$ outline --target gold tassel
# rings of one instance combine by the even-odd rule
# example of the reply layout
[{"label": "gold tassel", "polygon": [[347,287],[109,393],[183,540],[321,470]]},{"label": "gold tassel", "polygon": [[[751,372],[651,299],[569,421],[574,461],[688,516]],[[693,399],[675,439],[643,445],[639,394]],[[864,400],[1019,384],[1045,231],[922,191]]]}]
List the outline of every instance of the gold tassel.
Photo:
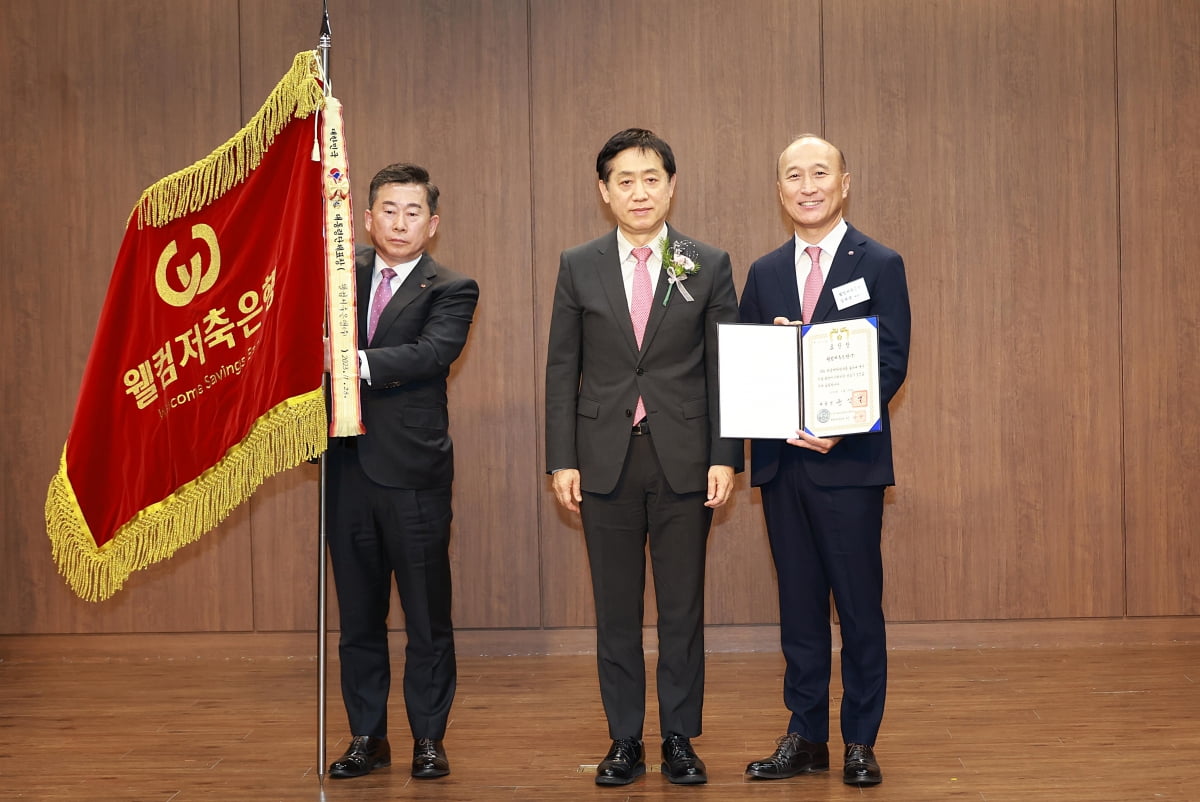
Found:
[{"label": "gold tassel", "polygon": [[114,595],[133,572],[165,559],[215,527],[260,486],[267,478],[324,452],[328,425],[322,389],[284,401],[258,419],[242,442],[235,444],[217,464],[161,501],[145,508],[117,530],[112,540],[98,548],[81,511],[67,472],[65,447],[58,471],[51,482],[44,512],[53,555],[61,573],[78,596],[86,601],[101,601]]},{"label": "gold tassel", "polygon": [[207,157],[182,170],[161,179],[145,190],[130,216],[136,216],[139,230],[147,225],[159,227],[204,208],[243,181],[260,164],[264,154],[284,127],[294,118],[305,118],[324,107],[325,99],[319,79],[319,67],[316,51],[305,51],[296,55],[291,69],[278,83],[262,106],[246,126]]}]

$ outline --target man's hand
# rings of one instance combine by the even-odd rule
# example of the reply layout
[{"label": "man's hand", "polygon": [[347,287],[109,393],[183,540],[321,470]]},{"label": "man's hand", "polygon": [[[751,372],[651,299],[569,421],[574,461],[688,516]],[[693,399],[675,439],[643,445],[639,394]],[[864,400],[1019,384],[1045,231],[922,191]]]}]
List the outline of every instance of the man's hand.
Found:
[{"label": "man's hand", "polygon": [[842,440],[843,437],[819,438],[805,432],[798,430],[796,438],[786,440],[786,442],[791,445],[815,451],[823,454],[827,453]]},{"label": "man's hand", "polygon": [[801,321],[791,321],[782,316],[778,316],[773,319],[773,325],[786,325],[799,326],[803,325]]},{"label": "man's hand", "polygon": [[559,503],[565,508],[573,512],[579,513],[579,503],[582,499],[581,491],[580,474],[579,469],[563,469],[555,472],[552,476],[553,488]]},{"label": "man's hand", "polygon": [[734,470],[731,466],[713,465],[708,469],[708,477],[707,500],[704,505],[711,508],[720,507],[726,503],[732,492],[734,481]]}]

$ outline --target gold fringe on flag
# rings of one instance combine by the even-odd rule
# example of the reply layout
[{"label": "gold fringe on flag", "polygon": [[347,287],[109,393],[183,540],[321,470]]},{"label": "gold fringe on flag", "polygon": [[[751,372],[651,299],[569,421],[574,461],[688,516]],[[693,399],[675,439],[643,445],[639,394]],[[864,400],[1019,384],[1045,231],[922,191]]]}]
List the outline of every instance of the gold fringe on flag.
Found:
[{"label": "gold fringe on flag", "polygon": [[314,457],[324,450],[327,422],[323,390],[317,390],[283,402],[259,418],[245,438],[230,448],[217,464],[158,503],[151,505],[118,529],[113,539],[99,549],[83,516],[67,473],[65,447],[59,469],[51,481],[45,511],[53,558],[62,574],[79,598],[92,602],[105,600],[117,592],[132,573],[173,555],[176,550],[193,542],[218,525],[234,509],[245,501],[269,477]]},{"label": "gold fringe on flag", "polygon": [[248,124],[207,157],[184,169],[161,179],[145,190],[130,217],[136,216],[139,230],[147,224],[158,227],[204,208],[245,179],[261,162],[263,155],[280,132],[293,118],[304,118],[325,107],[325,96],[319,79],[320,69],[316,51],[304,51],[297,54],[292,65]]}]

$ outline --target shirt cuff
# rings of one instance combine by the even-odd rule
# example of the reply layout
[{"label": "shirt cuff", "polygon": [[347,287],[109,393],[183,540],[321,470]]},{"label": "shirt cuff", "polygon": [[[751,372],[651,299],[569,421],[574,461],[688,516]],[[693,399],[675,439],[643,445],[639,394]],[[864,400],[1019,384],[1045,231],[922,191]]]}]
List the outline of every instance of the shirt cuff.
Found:
[{"label": "shirt cuff", "polygon": [[370,372],[370,367],[369,362],[366,357],[365,351],[359,349],[358,351],[360,378],[366,381],[368,385],[372,384]]}]

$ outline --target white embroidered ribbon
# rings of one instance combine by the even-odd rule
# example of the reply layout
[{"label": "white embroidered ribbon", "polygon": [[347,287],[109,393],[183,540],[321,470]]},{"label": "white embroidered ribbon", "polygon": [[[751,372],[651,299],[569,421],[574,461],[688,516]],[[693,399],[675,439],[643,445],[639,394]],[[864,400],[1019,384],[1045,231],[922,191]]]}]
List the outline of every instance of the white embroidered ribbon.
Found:
[{"label": "white embroidered ribbon", "polygon": [[688,277],[686,273],[681,276],[677,276],[672,272],[668,270],[667,275],[668,282],[672,285],[677,286],[679,290],[686,302],[693,302],[693,298],[686,289],[682,282]]},{"label": "white embroidered ribbon", "polygon": [[354,251],[354,228],[341,104],[335,97],[327,97],[321,120],[322,185],[326,278],[327,331],[331,356],[330,385],[331,409],[330,436],[341,437],[360,435],[365,431],[361,421]]}]

